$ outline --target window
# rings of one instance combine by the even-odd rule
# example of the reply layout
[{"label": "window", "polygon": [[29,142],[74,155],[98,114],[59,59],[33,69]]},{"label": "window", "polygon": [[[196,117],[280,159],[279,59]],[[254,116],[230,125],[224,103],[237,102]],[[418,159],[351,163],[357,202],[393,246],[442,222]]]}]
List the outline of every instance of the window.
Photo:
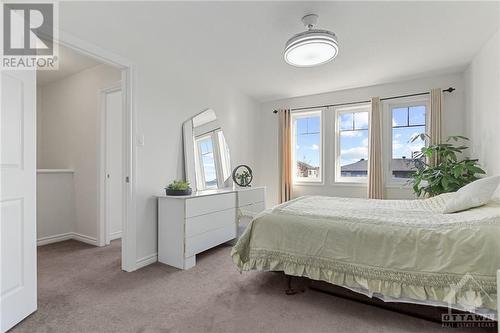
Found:
[{"label": "window", "polygon": [[359,105],[355,106],[335,108],[336,136],[336,181],[341,182],[364,182],[367,178],[368,163],[369,115],[370,105]]},{"label": "window", "polygon": [[207,133],[200,135],[195,138],[196,177],[198,189],[211,189],[220,188],[228,186],[227,183],[231,176],[230,157],[229,149],[226,142],[224,135],[221,129],[216,129]]},{"label": "window", "polygon": [[393,180],[404,180],[410,178],[416,167],[420,161],[414,159],[416,153],[420,152],[421,148],[425,146],[425,141],[419,139],[411,142],[412,138],[419,134],[426,133],[426,117],[427,103],[424,101],[411,104],[390,105],[390,111],[392,122],[392,144],[390,166],[390,173]]},{"label": "window", "polygon": [[196,143],[197,147],[199,164],[201,170],[199,170],[202,182],[204,186],[202,187],[208,189],[213,188],[217,188],[217,177],[215,165],[214,149],[213,148],[212,135],[206,135],[196,139]]},{"label": "window", "polygon": [[292,113],[292,152],[293,176],[294,182],[322,182],[322,144],[321,121],[321,111],[307,111],[309,112]]}]

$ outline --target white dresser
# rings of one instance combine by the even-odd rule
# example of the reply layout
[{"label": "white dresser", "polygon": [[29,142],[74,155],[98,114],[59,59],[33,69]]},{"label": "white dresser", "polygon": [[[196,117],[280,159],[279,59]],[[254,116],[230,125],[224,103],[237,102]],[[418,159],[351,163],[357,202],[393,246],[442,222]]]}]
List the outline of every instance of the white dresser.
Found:
[{"label": "white dresser", "polygon": [[158,196],[158,261],[182,269],[188,269],[194,266],[196,262],[196,254],[236,238],[252,216],[264,210],[265,187],[259,187],[246,188],[210,190],[194,193],[188,196]]}]

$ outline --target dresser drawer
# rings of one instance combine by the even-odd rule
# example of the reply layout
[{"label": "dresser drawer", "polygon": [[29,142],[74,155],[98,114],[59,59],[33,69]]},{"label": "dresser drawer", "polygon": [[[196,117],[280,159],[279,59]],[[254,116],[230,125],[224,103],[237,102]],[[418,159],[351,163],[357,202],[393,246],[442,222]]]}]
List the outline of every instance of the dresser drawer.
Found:
[{"label": "dresser drawer", "polygon": [[265,197],[264,199],[265,193],[264,188],[257,188],[253,189],[247,189],[238,191],[238,203],[239,207],[254,203],[261,202],[265,201]]},{"label": "dresser drawer", "polygon": [[185,257],[187,258],[197,254],[215,246],[236,238],[236,228],[234,224],[206,232],[202,234],[187,238],[185,245]]},{"label": "dresser drawer", "polygon": [[243,216],[253,216],[265,210],[265,207],[264,202],[256,202],[258,203],[254,203],[239,207],[240,211]]},{"label": "dresser drawer", "polygon": [[186,219],[186,237],[190,237],[223,227],[232,225],[235,229],[236,227],[235,219],[236,215],[236,209],[234,208],[225,210],[212,213],[189,218]]},{"label": "dresser drawer", "polygon": [[194,198],[186,200],[186,217],[188,218],[198,216],[228,209],[235,207],[236,203],[236,193],[226,193],[222,194]]}]

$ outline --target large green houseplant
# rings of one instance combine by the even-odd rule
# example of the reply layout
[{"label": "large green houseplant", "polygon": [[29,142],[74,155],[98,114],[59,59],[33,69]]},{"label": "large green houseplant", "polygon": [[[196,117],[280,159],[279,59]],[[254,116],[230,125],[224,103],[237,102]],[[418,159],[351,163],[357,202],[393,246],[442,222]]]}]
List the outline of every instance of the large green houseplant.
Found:
[{"label": "large green houseplant", "polygon": [[[458,144],[459,141],[469,141],[468,137],[460,136],[449,136],[445,143],[432,144],[422,148],[421,151],[414,156],[414,163],[416,167],[416,172],[412,174],[409,182],[417,196],[425,196],[429,197],[449,192],[454,192],[469,183],[478,179],[480,174],[485,174],[485,172],[479,165],[477,159],[458,159],[468,147],[462,144]],[[427,134],[420,134],[413,137],[410,141],[431,139]]]}]

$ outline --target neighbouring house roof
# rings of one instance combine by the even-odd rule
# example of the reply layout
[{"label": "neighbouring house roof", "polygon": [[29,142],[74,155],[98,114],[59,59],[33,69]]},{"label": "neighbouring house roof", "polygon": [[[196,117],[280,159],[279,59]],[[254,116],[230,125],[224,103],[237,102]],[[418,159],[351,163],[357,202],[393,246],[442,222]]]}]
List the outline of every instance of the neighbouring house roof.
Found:
[{"label": "neighbouring house roof", "polygon": [[307,169],[307,170],[311,169],[315,170],[319,170],[319,166],[313,166],[305,162],[301,161],[297,161],[297,167],[300,169]]},{"label": "neighbouring house roof", "polygon": [[[391,169],[394,171],[402,171],[406,172],[414,170],[414,163],[411,159],[401,158],[392,159],[391,164]],[[341,169],[342,172],[356,172],[367,171],[368,167],[366,159],[362,159],[354,163],[342,166]]]}]

